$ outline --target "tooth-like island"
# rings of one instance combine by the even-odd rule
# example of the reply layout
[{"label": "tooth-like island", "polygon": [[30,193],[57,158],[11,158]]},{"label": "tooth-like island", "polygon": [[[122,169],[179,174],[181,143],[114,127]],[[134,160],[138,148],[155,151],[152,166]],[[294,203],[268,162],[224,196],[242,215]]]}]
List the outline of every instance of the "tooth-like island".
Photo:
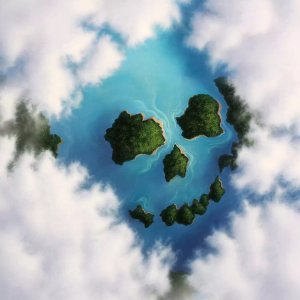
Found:
[{"label": "tooth-like island", "polygon": [[143,223],[145,228],[147,228],[153,223],[154,215],[150,213],[145,211],[141,205],[137,205],[137,206],[132,212],[130,209],[129,213],[132,218],[135,219],[139,220],[142,224]]},{"label": "tooth-like island", "polygon": [[194,221],[197,215],[204,215],[208,208],[210,201],[219,202],[225,193],[225,189],[223,187],[220,177],[216,177],[214,181],[210,186],[210,190],[209,194],[202,194],[199,200],[198,199],[194,199],[191,205],[184,204],[179,208],[174,204],[168,206],[161,212],[160,216],[165,225],[170,226],[174,225],[175,223],[185,225],[191,225]]}]

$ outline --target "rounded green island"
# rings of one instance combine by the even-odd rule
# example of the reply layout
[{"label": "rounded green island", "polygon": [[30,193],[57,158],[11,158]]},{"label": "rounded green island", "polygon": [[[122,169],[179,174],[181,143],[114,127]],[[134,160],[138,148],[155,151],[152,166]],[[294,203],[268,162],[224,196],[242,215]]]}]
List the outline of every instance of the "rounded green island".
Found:
[{"label": "rounded green island", "polygon": [[192,209],[188,204],[183,204],[178,210],[176,222],[179,224],[187,225],[191,225],[193,222],[195,218],[195,215]]},{"label": "rounded green island", "polygon": [[122,165],[124,162],[132,160],[137,156],[142,154],[151,155],[161,146],[165,143],[165,139],[162,124],[153,118],[145,120],[142,114],[131,115],[124,110],[114,122],[111,128],[106,130],[105,139],[110,143],[113,150],[112,158],[115,163]]},{"label": "rounded green island", "polygon": [[178,175],[178,176],[185,177],[187,169],[188,162],[189,160],[188,158],[182,150],[176,145],[175,144],[171,153],[166,155],[163,161],[164,167],[165,178],[167,182],[168,182]]},{"label": "rounded green island", "polygon": [[162,219],[162,220],[167,226],[171,226],[176,222],[177,218],[177,207],[174,203],[163,210],[160,215]]},{"label": "rounded green island", "polygon": [[198,137],[198,136],[215,137],[223,133],[223,130],[221,126],[220,105],[217,101],[210,96],[205,94],[196,95],[189,99],[189,103],[187,108],[182,116],[176,118],[178,124],[182,130],[182,136],[187,139],[192,139]]},{"label": "rounded green island", "polygon": [[132,212],[130,209],[129,213],[132,218],[135,219],[139,220],[140,222],[144,224],[145,228],[147,228],[153,223],[154,215],[148,212],[145,212],[141,205],[137,205],[137,206]]},{"label": "rounded green island", "polygon": [[160,215],[162,220],[167,226],[171,226],[175,224],[176,223],[186,225],[191,225],[195,219],[195,215],[191,207],[187,204],[182,205],[178,210],[177,206],[175,204],[171,204],[173,205],[170,205],[162,211]]}]

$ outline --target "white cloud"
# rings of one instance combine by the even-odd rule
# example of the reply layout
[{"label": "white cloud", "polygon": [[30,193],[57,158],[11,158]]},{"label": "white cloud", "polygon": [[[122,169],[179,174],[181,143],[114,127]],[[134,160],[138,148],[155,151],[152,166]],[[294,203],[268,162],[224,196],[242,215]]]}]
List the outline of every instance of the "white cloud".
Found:
[{"label": "white cloud", "polygon": [[153,1],[145,0],[136,1],[134,0],[110,0],[102,2],[102,8],[98,10],[98,14],[94,15],[93,22],[96,24],[108,23],[112,28],[121,34],[126,40],[129,45],[134,45],[154,36],[155,34],[156,26],[165,29],[170,27],[174,21],[180,21],[180,13],[179,4],[189,2],[189,0],[151,0]]},{"label": "white cloud", "polygon": [[30,300],[39,299],[76,299],[80,300],[101,299],[139,299],[143,298],[154,299],[169,289],[168,274],[173,256],[169,249],[158,245],[147,257],[142,254],[140,243],[131,229],[124,223],[118,221],[117,210],[120,203],[110,188],[97,185],[87,188],[83,187],[88,175],[86,170],[78,164],[73,164],[67,167],[59,164],[49,155],[45,154],[36,162],[30,154],[23,155],[13,172],[7,173],[5,166],[10,160],[14,145],[13,141],[1,138],[0,201],[0,282],[1,298],[8,300],[26,299]]},{"label": "white cloud", "polygon": [[296,123],[299,127],[300,107],[299,103],[300,93],[300,80],[298,75],[300,71],[299,53],[300,41],[298,30],[300,23],[300,3],[296,0],[283,1],[279,0],[260,0],[248,1],[230,0],[225,2],[221,0],[207,0],[206,5],[206,11],[198,13],[193,17],[193,31],[189,39],[190,44],[200,49],[208,50],[213,64],[224,63],[233,74],[232,79],[240,95],[247,100],[252,108],[259,110],[262,114],[264,122],[268,124],[290,126]]},{"label": "white cloud", "polygon": [[199,254],[197,259],[191,263],[192,273],[189,279],[190,283],[198,291],[194,299],[211,300],[263,300],[267,299],[278,300],[286,299],[295,300],[300,299],[300,288],[299,284],[300,270],[299,254],[300,250],[300,233],[298,229],[300,225],[300,211],[290,205],[279,202],[275,202],[262,206],[252,206],[246,205],[243,213],[233,215],[230,232],[216,231],[207,241],[209,246],[213,248],[213,252],[206,256]]},{"label": "white cloud", "polygon": [[238,188],[249,188],[260,194],[264,194],[276,188],[277,182],[281,179],[283,179],[289,183],[291,187],[300,188],[300,144],[299,139],[295,139],[290,135],[283,135],[275,134],[264,128],[254,128],[251,137],[255,142],[253,146],[249,148],[245,147],[239,152],[238,162],[239,168],[237,173],[233,175],[233,181]]},{"label": "white cloud", "polygon": [[113,73],[120,65],[123,59],[123,56],[116,46],[111,40],[110,36],[103,36],[91,50],[88,61],[83,63],[78,70],[78,76],[80,81],[82,85],[93,84],[97,84],[103,78],[107,77]]},{"label": "white cloud", "polygon": [[295,141],[288,135],[279,137],[269,133],[273,127],[282,127],[292,129],[294,134],[299,135],[300,131],[300,107],[299,103],[300,95],[300,62],[299,58],[300,38],[299,32],[300,22],[300,2],[296,0],[260,0],[248,1],[230,0],[225,2],[221,0],[207,0],[205,10],[194,15],[192,23],[193,30],[188,40],[189,44],[199,49],[208,51],[212,66],[225,65],[231,74],[231,78],[240,96],[245,99],[251,108],[259,113],[266,128],[264,133],[262,129],[252,128],[256,131],[253,135],[257,138],[256,144],[253,148],[245,149],[241,152],[239,161],[242,171],[235,177],[238,187],[250,187],[259,192],[268,192],[280,177],[294,185],[300,188],[300,177],[299,142]]},{"label": "white cloud", "polygon": [[[161,1],[136,1],[132,0],[122,1],[100,0],[63,1],[63,2],[44,0],[14,1],[0,3],[0,74],[4,76],[5,80],[1,82],[0,95],[0,105],[2,117],[7,118],[12,116],[15,102],[25,98],[36,104],[43,110],[58,116],[66,110],[77,104],[80,97],[80,85],[90,83],[95,84],[110,75],[121,63],[122,53],[117,45],[106,37],[98,39],[96,32],[83,27],[84,22],[95,22],[101,29],[104,25],[108,25],[120,33],[130,45],[135,45],[154,35],[156,27],[169,28],[174,21],[180,20],[179,2],[186,2],[173,0]],[[71,69],[70,65],[82,68],[78,78]]]}]

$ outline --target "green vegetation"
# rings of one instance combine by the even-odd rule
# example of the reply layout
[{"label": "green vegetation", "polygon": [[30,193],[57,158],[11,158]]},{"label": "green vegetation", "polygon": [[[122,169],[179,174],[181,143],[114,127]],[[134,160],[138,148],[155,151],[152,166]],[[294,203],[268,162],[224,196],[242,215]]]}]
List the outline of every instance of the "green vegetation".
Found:
[{"label": "green vegetation", "polygon": [[177,208],[175,204],[172,204],[163,210],[160,215],[163,221],[167,226],[171,226],[172,225],[176,222],[177,218]]},{"label": "green vegetation", "polygon": [[165,139],[163,134],[163,130],[160,124],[153,119],[144,120],[143,115],[141,114],[131,115],[124,110],[114,122],[111,128],[106,130],[105,139],[110,143],[113,150],[112,158],[115,163],[122,165],[126,161],[130,161],[140,154],[144,154],[151,155],[154,151],[165,143]]},{"label": "green vegetation", "polygon": [[209,204],[209,195],[206,194],[202,194],[200,198],[200,204],[201,204],[207,208]]},{"label": "green vegetation", "polygon": [[219,202],[223,196],[225,192],[225,191],[222,185],[222,181],[221,181],[220,177],[216,177],[215,181],[211,184],[210,189],[209,198],[214,201],[217,202]]},{"label": "green vegetation", "polygon": [[194,199],[191,205],[183,204],[178,210],[175,204],[170,205],[162,211],[160,215],[164,223],[168,226],[170,226],[176,223],[186,225],[191,225],[195,219],[196,215],[204,215],[208,208],[210,200],[215,202],[219,202],[223,196],[225,192],[220,177],[216,177],[215,181],[211,185],[209,194],[202,194],[199,200]]},{"label": "green vegetation", "polygon": [[220,177],[216,177],[215,181],[211,185],[209,194],[202,194],[199,200],[194,199],[191,205],[185,204],[178,209],[175,204],[169,206],[161,212],[160,216],[161,216],[163,222],[168,226],[170,226],[176,223],[186,225],[192,224],[197,214],[198,215],[204,215],[208,208],[210,200],[215,202],[219,202],[223,196],[225,192]]},{"label": "green vegetation", "polygon": [[193,211],[189,206],[188,204],[185,204],[178,209],[176,222],[179,224],[188,225],[192,224],[195,218],[195,215]]},{"label": "green vegetation", "polygon": [[177,145],[174,145],[174,147],[171,153],[166,155],[163,161],[164,166],[164,170],[166,181],[168,182],[176,176],[179,175],[177,176],[185,177],[188,163],[189,159]]},{"label": "green vegetation", "polygon": [[209,198],[207,194],[203,194],[200,198],[200,200],[194,199],[192,203],[191,208],[194,214],[200,215],[204,215],[206,213],[209,203]]},{"label": "green vegetation", "polygon": [[194,221],[195,217],[193,210],[187,205],[189,204],[185,204],[178,209],[177,208],[175,204],[172,204],[162,211],[160,215],[162,219],[162,220],[167,226],[171,226],[172,225],[176,222],[176,223],[186,225],[190,225]]},{"label": "green vegetation", "polygon": [[231,124],[234,128],[237,133],[239,140],[243,143],[248,142],[247,135],[250,129],[250,124],[252,117],[251,113],[249,112],[249,108],[247,104],[236,94],[234,86],[224,77],[220,77],[215,80],[215,83],[219,91],[223,96],[228,106],[227,118],[227,122]]},{"label": "green vegetation", "polygon": [[238,167],[236,162],[238,154],[239,149],[244,145],[251,146],[252,142],[248,138],[248,134],[250,130],[250,124],[252,119],[252,115],[249,111],[249,107],[236,93],[234,86],[224,77],[220,77],[215,80],[215,83],[219,91],[223,96],[225,100],[228,105],[227,118],[227,122],[231,124],[234,128],[237,133],[238,138],[238,142],[234,143],[232,147],[231,155],[227,154],[223,155],[219,158],[219,166],[221,171],[226,167],[230,167],[232,171]]},{"label": "green vegetation", "polygon": [[130,209],[129,213],[132,218],[138,220],[144,224],[145,228],[147,228],[153,223],[154,215],[150,213],[144,211],[144,210],[141,205],[137,205],[137,206],[132,212]]},{"label": "green vegetation", "polygon": [[182,136],[188,139],[191,139],[203,135],[209,137],[214,137],[219,135],[223,133],[223,129],[221,127],[221,118],[219,114],[220,105],[217,101],[210,96],[203,94],[194,96],[189,99],[189,104],[187,108],[182,116],[177,118],[177,122],[183,131]]},{"label": "green vegetation", "polygon": [[195,199],[194,199],[192,203],[191,210],[192,210],[194,214],[203,215],[204,215],[206,211],[206,207],[201,204],[199,200]]},{"label": "green vegetation", "polygon": [[241,146],[241,144],[237,143],[233,143],[231,150],[231,153],[233,154],[227,154],[220,156],[218,162],[220,170],[221,172],[224,168],[229,167],[233,172],[238,166],[236,162],[238,155],[238,151]]},{"label": "green vegetation", "polygon": [[46,150],[49,150],[56,158],[59,144],[62,142],[61,138],[55,134],[51,134],[50,129],[49,123],[46,117],[41,113],[36,112],[36,110],[32,107],[23,102],[18,104],[16,109],[15,120],[9,121],[4,124],[0,129],[0,135],[12,135],[16,136],[16,151],[14,160],[18,158],[22,154],[26,151],[32,152],[37,155]]}]

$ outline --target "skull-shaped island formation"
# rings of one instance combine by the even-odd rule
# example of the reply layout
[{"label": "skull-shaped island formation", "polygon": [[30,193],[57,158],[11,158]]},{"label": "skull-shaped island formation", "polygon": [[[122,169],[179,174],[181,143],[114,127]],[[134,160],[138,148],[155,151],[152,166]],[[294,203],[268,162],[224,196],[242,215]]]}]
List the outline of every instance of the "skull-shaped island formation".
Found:
[{"label": "skull-shaped island formation", "polygon": [[[118,164],[122,164],[127,161],[135,159],[139,155],[143,154],[150,155],[156,152],[158,148],[164,145],[167,141],[165,136],[162,122],[153,118],[145,120],[142,114],[132,115],[126,112],[122,112],[105,134],[105,139],[110,143],[113,150],[112,159]],[[219,103],[209,95],[200,94],[190,98],[188,105],[182,116],[175,119],[182,130],[182,136],[187,139],[193,139],[201,136],[210,137],[215,137],[223,133],[220,113],[221,107]],[[246,103],[236,94],[233,85],[225,78],[221,77],[214,80],[219,91],[223,96],[228,106],[227,117],[226,121],[233,126],[237,134],[237,140],[232,145],[231,154],[220,155],[219,162],[220,172],[227,167],[234,171],[237,167],[236,161],[239,151],[243,145],[251,147],[252,141],[247,137],[250,130],[250,124],[253,117]],[[176,223],[186,225],[192,224],[196,216],[205,214],[211,201],[219,202],[225,193],[220,177],[218,175],[211,185],[207,194],[202,194],[198,199],[194,199],[190,205],[186,203],[179,208],[174,204],[167,207],[161,212],[160,216],[163,221],[168,227]],[[185,177],[188,166],[189,159],[179,145],[174,145],[173,149],[163,160],[165,178],[167,182],[171,181],[174,177],[178,176]],[[154,219],[154,215],[145,211],[140,204],[133,211],[129,211],[131,217],[138,220],[143,223],[146,228],[152,224]]]},{"label": "skull-shaped island formation", "polygon": [[[106,130],[105,139],[111,144],[112,150],[112,158],[115,163],[121,165],[126,162],[134,159],[140,155],[149,155],[153,154],[162,146],[167,142],[164,133],[163,123],[153,117],[146,120],[142,114],[133,115],[123,110],[110,128]],[[192,97],[189,101],[188,106],[183,115],[176,119],[178,124],[182,130],[182,136],[187,139],[193,139],[202,136],[211,137],[215,137],[223,133],[221,125],[220,104],[209,95],[201,94]],[[161,219],[169,226],[175,223],[189,225],[194,221],[196,214],[204,214],[208,206],[209,199],[216,201],[220,200],[224,193],[221,181],[218,176],[216,180],[212,185],[209,195],[202,195],[200,200],[194,200],[191,206],[185,204],[181,207],[177,209],[176,205],[171,205],[161,212]],[[182,149],[178,145],[174,145],[173,149],[163,160],[165,178],[167,182],[171,181],[175,176],[185,177],[187,171],[189,159]],[[129,211],[132,218],[137,219],[143,223],[146,228],[153,224],[154,215],[145,211],[140,204],[133,211]],[[214,197],[215,193],[218,197]]]}]

